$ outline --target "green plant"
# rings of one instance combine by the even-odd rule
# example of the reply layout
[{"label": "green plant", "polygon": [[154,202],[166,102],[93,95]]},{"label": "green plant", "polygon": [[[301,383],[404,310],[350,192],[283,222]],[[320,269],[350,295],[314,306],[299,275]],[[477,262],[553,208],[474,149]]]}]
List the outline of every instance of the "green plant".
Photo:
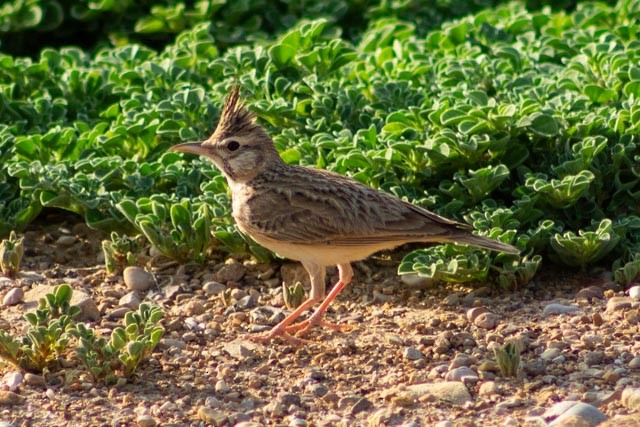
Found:
[{"label": "green plant", "polygon": [[14,277],[20,272],[20,265],[24,252],[23,241],[24,243],[24,237],[18,238],[15,232],[13,230],[10,234],[8,239],[3,239],[0,243],[0,269],[5,276],[10,277]]},{"label": "green plant", "polygon": [[494,353],[500,372],[503,377],[517,377],[519,370],[521,349],[519,343],[513,342],[509,342],[501,346],[494,347]]},{"label": "green plant", "polygon": [[288,286],[284,283],[282,284],[283,294],[285,304],[288,309],[294,309],[300,306],[306,298],[306,292],[301,282],[297,282],[292,286]]},{"label": "green plant", "polygon": [[162,309],[142,302],[137,311],[131,311],[125,314],[124,327],[118,327],[113,330],[108,341],[104,338],[97,336],[94,330],[79,324],[70,332],[78,339],[77,356],[85,366],[96,382],[103,381],[108,384],[116,383],[119,378],[129,379],[135,372],[140,364],[156,347],[164,332],[164,328],[157,326],[163,315]]},{"label": "green plant", "polygon": [[116,232],[112,232],[109,240],[102,241],[102,247],[104,255],[106,271],[110,274],[117,274],[122,272],[126,266],[132,266],[137,264],[137,256],[141,250],[141,236],[130,237],[125,235],[120,235]]},{"label": "green plant", "polygon": [[46,369],[54,368],[58,358],[64,354],[69,343],[69,330],[73,325],[73,319],[79,315],[80,311],[79,307],[71,305],[72,289],[69,285],[65,284],[55,287],[52,293],[40,299],[38,307],[34,312],[25,314],[24,318],[28,321],[29,327],[23,339],[12,338],[6,331],[0,331],[0,358],[18,367],[28,371],[41,372]]}]

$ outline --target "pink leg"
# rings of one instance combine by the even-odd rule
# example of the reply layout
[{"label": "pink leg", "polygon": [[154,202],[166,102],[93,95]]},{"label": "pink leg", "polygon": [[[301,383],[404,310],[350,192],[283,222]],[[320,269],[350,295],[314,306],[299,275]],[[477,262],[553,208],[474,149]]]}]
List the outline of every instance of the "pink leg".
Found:
[{"label": "pink leg", "polygon": [[339,281],[330,292],[322,303],[310,317],[308,320],[299,323],[286,328],[287,332],[299,331],[298,335],[305,333],[313,326],[320,325],[336,330],[350,329],[350,327],[346,325],[336,325],[323,321],[322,317],[329,306],[337,296],[351,281],[353,273],[350,264],[343,264],[338,265],[339,271]]}]

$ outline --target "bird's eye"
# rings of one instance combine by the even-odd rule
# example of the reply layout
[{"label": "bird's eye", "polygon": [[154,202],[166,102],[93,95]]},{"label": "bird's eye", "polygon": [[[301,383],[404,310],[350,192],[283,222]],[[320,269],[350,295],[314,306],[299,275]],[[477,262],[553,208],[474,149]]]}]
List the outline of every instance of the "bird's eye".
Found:
[{"label": "bird's eye", "polygon": [[234,140],[231,140],[227,142],[226,147],[229,151],[233,151],[237,150],[240,146],[240,144],[238,141]]}]

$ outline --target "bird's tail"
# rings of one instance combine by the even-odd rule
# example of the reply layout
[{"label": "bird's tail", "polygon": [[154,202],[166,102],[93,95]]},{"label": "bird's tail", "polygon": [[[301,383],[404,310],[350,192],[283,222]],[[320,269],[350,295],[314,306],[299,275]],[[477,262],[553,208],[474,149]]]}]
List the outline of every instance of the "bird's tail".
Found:
[{"label": "bird's tail", "polygon": [[466,244],[499,252],[518,255],[520,254],[520,250],[513,246],[490,238],[484,237],[466,232],[461,232],[449,236],[447,240],[453,242]]}]

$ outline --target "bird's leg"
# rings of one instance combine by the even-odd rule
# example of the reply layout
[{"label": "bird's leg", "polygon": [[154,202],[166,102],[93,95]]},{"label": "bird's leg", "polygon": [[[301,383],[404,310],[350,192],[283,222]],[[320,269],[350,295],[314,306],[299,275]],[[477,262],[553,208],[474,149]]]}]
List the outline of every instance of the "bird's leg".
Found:
[{"label": "bird's leg", "polygon": [[327,269],[323,266],[303,263],[304,267],[309,273],[311,280],[311,296],[306,300],[290,314],[286,318],[280,322],[269,331],[261,335],[251,337],[252,340],[262,342],[269,341],[278,336],[286,340],[295,344],[299,344],[306,341],[292,336],[288,333],[292,323],[305,311],[317,302],[321,300],[325,292],[325,286],[324,282]]},{"label": "bird's leg", "polygon": [[336,330],[341,330],[345,329],[345,325],[336,325],[323,321],[322,317],[331,303],[336,297],[351,281],[353,274],[352,267],[348,263],[338,265],[339,275],[339,281],[330,292],[322,303],[311,316],[309,319],[292,326],[287,327],[285,331],[289,332],[298,331],[297,335],[305,333],[313,326],[320,325]]}]

